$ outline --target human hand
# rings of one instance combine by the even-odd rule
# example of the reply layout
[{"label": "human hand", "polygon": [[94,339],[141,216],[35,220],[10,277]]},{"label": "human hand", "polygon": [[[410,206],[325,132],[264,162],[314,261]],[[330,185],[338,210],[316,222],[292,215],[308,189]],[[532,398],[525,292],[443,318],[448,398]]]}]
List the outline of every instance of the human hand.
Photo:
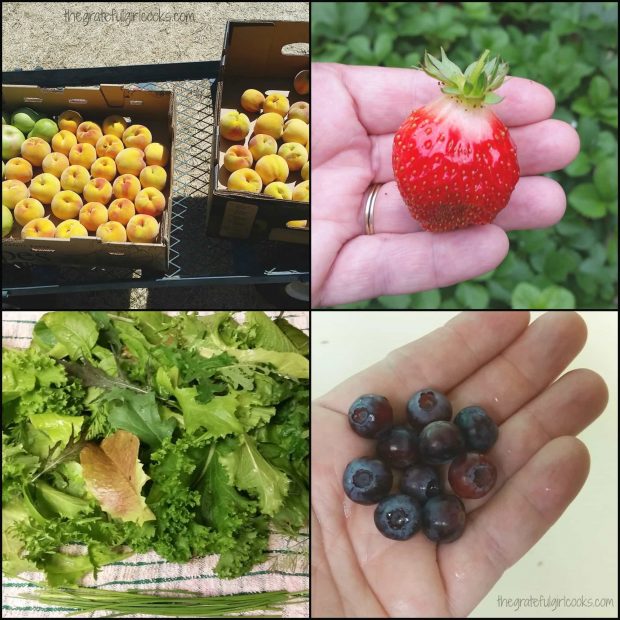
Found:
[{"label": "human hand", "polygon": [[[492,109],[509,128],[517,150],[521,176],[508,205],[491,224],[438,234],[426,232],[411,218],[396,186],[391,163],[392,143],[395,132],[411,111],[437,98],[441,93],[437,82],[421,71],[315,63],[312,67],[313,96],[312,231],[314,246],[312,257],[312,298],[315,306],[337,304],[384,295],[403,294],[445,286],[469,279],[498,267],[508,251],[508,241],[505,231],[548,227],[560,220],[565,210],[566,199],[562,187],[552,179],[536,175],[565,167],[579,153],[579,139],[575,130],[565,122],[550,119],[555,104],[553,94],[541,84],[522,78],[511,78],[496,92],[505,98]],[[365,235],[363,195],[373,183],[382,184],[374,209],[374,235]]]},{"label": "human hand", "polygon": [[[574,435],[582,431],[606,408],[607,389],[599,374],[578,368],[555,380],[586,343],[586,327],[575,313],[548,313],[528,326],[528,313],[517,312],[463,313],[432,334],[391,353],[388,357],[351,378],[315,402],[312,413],[312,617],[466,617],[507,569],[526,553],[561,515],[585,482],[590,464],[587,449]],[[464,405],[481,404],[501,427],[498,441],[489,453],[498,470],[497,484],[485,498],[464,501],[468,515],[466,529],[458,541],[437,546],[420,533],[405,542],[386,539],[374,528],[373,507],[351,503],[342,490],[342,474],[349,460],[372,453],[374,443],[355,434],[348,425],[347,410],[354,399],[365,392],[385,395],[393,405],[396,420],[402,422],[408,396],[428,385],[448,394],[456,414]]]}]

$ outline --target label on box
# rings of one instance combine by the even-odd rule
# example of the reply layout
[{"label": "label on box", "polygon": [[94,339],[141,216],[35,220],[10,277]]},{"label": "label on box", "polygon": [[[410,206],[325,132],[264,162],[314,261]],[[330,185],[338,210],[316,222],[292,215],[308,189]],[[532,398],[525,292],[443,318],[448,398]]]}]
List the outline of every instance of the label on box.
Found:
[{"label": "label on box", "polygon": [[258,205],[249,204],[235,201],[227,201],[220,230],[220,236],[245,239],[249,238],[258,210]]}]

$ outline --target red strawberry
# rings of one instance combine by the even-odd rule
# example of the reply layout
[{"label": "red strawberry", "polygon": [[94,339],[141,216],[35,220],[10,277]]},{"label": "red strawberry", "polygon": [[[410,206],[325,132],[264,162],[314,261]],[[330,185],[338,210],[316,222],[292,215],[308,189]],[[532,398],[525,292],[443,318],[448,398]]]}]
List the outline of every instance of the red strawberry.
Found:
[{"label": "red strawberry", "polygon": [[502,99],[492,92],[500,86],[509,68],[497,58],[486,61],[489,51],[485,51],[477,62],[469,66],[464,73],[448,59],[443,50],[441,62],[426,52],[424,71],[444,84],[443,95],[431,103],[412,112],[395,134],[392,159],[395,178],[400,192],[412,215],[425,230],[437,232],[489,223],[506,206],[519,177],[519,170],[515,147],[505,126],[485,104],[498,103]]}]

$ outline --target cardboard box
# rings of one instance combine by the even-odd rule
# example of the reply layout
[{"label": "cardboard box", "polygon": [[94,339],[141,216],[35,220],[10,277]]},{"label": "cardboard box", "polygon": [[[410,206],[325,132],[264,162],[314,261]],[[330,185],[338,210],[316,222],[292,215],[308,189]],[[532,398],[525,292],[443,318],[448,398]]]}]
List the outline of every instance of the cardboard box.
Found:
[{"label": "cardboard box", "polygon": [[[240,107],[240,97],[244,90],[253,88],[265,93],[277,92],[285,94],[292,104],[297,101],[309,101],[309,95],[298,95],[293,88],[293,79],[298,72],[309,68],[309,55],[283,53],[283,47],[294,43],[309,43],[309,23],[305,22],[230,21],[227,25],[215,103],[213,140],[213,166],[208,201],[207,233],[212,236],[245,239],[265,239],[304,244],[309,244],[308,222],[310,205],[290,200],[279,200],[260,194],[227,190],[226,185],[229,174],[223,166],[224,153],[233,143],[220,137],[219,122],[222,111],[236,109],[248,115],[253,126],[260,113],[247,113]],[[291,188],[302,180],[299,172],[291,173],[287,182]],[[254,132],[251,128],[244,143],[246,147]]]},{"label": "cardboard box", "polygon": [[[104,85],[93,87],[41,88],[37,86],[2,85],[2,109],[8,113],[21,106],[28,106],[47,116],[55,116],[68,109],[77,110],[85,120],[94,121],[100,124],[107,115],[116,114],[126,117],[134,124],[144,124],[151,130],[154,142],[161,142],[170,148],[171,157],[167,166],[168,180],[164,193],[167,205],[160,219],[160,232],[154,243],[102,243],[97,237],[61,239],[20,239],[19,235],[21,227],[14,225],[11,236],[2,239],[3,261],[10,263],[37,263],[144,268],[163,272],[167,269],[170,243],[171,197],[175,117],[173,93],[169,91],[156,91],[128,88],[118,85]],[[35,175],[41,172],[40,168],[34,168]],[[52,213],[47,205],[46,215]],[[56,218],[52,215],[51,219],[57,223]]]}]

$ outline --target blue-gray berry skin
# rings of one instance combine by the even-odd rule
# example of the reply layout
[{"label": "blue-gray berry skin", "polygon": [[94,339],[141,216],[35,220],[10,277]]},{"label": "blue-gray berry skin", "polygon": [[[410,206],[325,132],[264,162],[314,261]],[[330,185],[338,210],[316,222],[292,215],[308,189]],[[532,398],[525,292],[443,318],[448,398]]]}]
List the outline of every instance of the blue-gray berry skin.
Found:
[{"label": "blue-gray berry skin", "polygon": [[429,424],[421,431],[419,438],[419,449],[422,460],[427,464],[436,465],[448,463],[465,450],[465,443],[457,426],[450,422],[442,421],[437,421]]},{"label": "blue-gray berry skin", "polygon": [[383,431],[379,436],[377,443],[377,455],[390,466],[397,469],[403,469],[415,463],[418,459],[418,439],[417,435],[410,427],[402,425],[397,425]]},{"label": "blue-gray berry skin", "polygon": [[392,486],[393,478],[391,470],[381,460],[362,457],[350,462],[345,469],[343,476],[343,487],[346,495],[354,502],[367,505],[375,504],[388,495]]},{"label": "blue-gray berry skin", "polygon": [[359,435],[366,438],[375,438],[382,431],[392,425],[393,419],[393,412],[392,407],[388,400],[384,396],[373,394],[368,394],[358,397],[349,408],[348,417],[351,428]]},{"label": "blue-gray berry skin", "polygon": [[438,473],[434,467],[427,465],[421,465],[419,464],[406,468],[403,472],[400,483],[400,491],[412,497],[417,500],[423,505],[431,498],[441,493],[441,487]]},{"label": "blue-gray berry skin", "polygon": [[424,533],[431,541],[441,543],[448,543],[457,540],[462,534],[465,528],[466,518],[465,508],[461,500],[457,497],[453,495],[439,495],[428,500],[422,509],[422,526]]},{"label": "blue-gray berry skin", "polygon": [[401,541],[411,538],[421,528],[421,508],[419,503],[415,499],[403,494],[391,495],[385,498],[377,505],[374,515],[375,524],[380,533],[388,538]]},{"label": "blue-gray berry skin", "polygon": [[426,388],[415,393],[409,400],[407,406],[407,414],[409,422],[414,428],[419,431],[430,423],[437,421],[450,421],[452,414],[452,405],[446,396],[437,390],[430,388]]},{"label": "blue-gray berry skin", "polygon": [[462,435],[469,450],[484,453],[490,450],[497,440],[498,436],[498,426],[482,407],[476,406],[470,406],[460,410],[454,420],[454,422],[460,430]]}]

